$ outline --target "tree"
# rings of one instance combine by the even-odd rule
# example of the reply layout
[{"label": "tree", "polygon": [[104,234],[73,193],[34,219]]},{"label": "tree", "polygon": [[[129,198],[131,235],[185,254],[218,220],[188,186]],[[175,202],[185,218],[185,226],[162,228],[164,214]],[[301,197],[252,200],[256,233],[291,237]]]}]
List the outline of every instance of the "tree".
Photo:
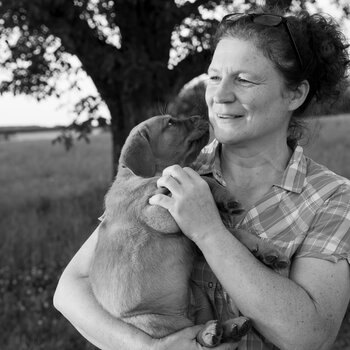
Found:
[{"label": "tree", "polygon": [[[203,19],[202,14],[212,10],[219,5],[235,8],[230,0],[198,0],[194,1],[176,0],[0,0],[0,23],[2,51],[8,53],[0,58],[1,65],[11,71],[12,75],[8,81],[3,81],[0,86],[0,93],[11,91],[16,94],[23,93],[33,95],[39,100],[51,95],[60,96],[61,92],[56,78],[70,72],[76,74],[82,70],[91,78],[98,92],[98,96],[86,96],[76,105],[78,114],[87,109],[94,115],[102,101],[107,105],[111,118],[114,165],[119,155],[120,148],[130,130],[134,125],[152,115],[159,106],[165,106],[180,90],[184,84],[205,71],[210,57],[210,38],[216,23],[215,19]],[[72,63],[71,57],[77,57],[82,65],[77,66]],[[251,6],[255,6],[256,0],[245,0]],[[283,6],[289,6],[292,0],[283,0]],[[68,89],[78,88],[76,82],[72,82]],[[281,0],[267,0],[271,3],[281,3]],[[173,55],[169,61],[169,53]]]},{"label": "tree", "polygon": [[[113,154],[116,159],[126,136],[132,127],[153,113],[155,106],[166,104],[180,89],[187,81],[203,72],[209,59],[208,43],[213,22],[202,20],[199,11],[199,6],[211,8],[222,1],[200,1],[178,5],[174,1],[144,0],[123,0],[119,1],[99,0],[4,0],[0,2],[1,33],[8,39],[6,43],[10,54],[0,62],[12,72],[12,79],[1,84],[1,92],[9,91],[30,94],[39,99],[55,94],[61,94],[54,79],[65,72],[77,70],[70,62],[69,56],[74,55],[80,60],[82,68],[92,80],[100,96],[86,96],[77,107],[81,110],[87,108],[94,109],[102,100],[108,107],[111,117],[111,125],[113,141]],[[169,53],[172,47],[172,36],[174,31],[178,30],[180,25],[189,31],[184,35],[179,34],[178,39],[182,42],[185,58],[174,67],[169,67]],[[119,34],[119,43],[115,44],[109,42],[106,28]],[[197,25],[191,28],[186,20],[189,16]],[[104,29],[98,22],[103,20],[106,24]]]}]

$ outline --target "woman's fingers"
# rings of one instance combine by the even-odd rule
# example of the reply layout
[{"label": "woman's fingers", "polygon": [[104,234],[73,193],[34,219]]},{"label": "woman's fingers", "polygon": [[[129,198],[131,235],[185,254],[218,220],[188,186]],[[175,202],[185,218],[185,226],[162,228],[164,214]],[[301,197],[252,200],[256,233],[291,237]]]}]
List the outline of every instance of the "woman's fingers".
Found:
[{"label": "woman's fingers", "polygon": [[[163,187],[168,189],[171,192],[172,196],[180,195],[184,192],[189,190],[189,189],[193,184],[193,180],[199,179],[201,181],[200,177],[195,171],[190,168],[183,168],[178,165],[173,165],[164,169],[161,177],[157,181],[157,187],[159,188]],[[164,198],[162,199],[157,199],[157,203],[160,203],[159,200],[163,203],[172,203]],[[155,204],[153,198],[150,204]]]},{"label": "woman's fingers", "polygon": [[192,340],[196,339],[198,333],[202,330],[203,326],[204,325],[196,325],[194,326],[185,328],[177,333],[179,334],[177,335],[181,336],[186,339]]},{"label": "woman's fingers", "polygon": [[196,172],[196,171],[189,167],[184,167],[183,169],[187,174],[188,175],[190,176],[188,177],[196,177],[200,175]]},{"label": "woman's fingers", "polygon": [[202,328],[204,326],[192,326],[194,327],[189,327],[174,333],[166,337],[159,339],[154,340],[155,344],[154,349],[161,350],[200,350],[205,349],[200,344],[196,342],[196,337],[198,333]]},{"label": "woman's fingers", "polygon": [[153,205],[157,205],[167,209],[174,219],[183,233],[188,237],[196,242],[203,236],[216,230],[223,227],[223,224],[211,192],[208,183],[189,167],[182,168],[178,165],[174,165],[164,169],[163,174],[157,181],[157,186],[167,188],[171,193],[170,197],[163,194],[156,194],[149,199],[149,204]]},{"label": "woman's fingers", "polygon": [[149,204],[152,205],[157,205],[162,207],[168,210],[170,210],[172,206],[172,201],[173,201],[172,197],[169,197],[163,194],[156,194],[149,198]]},{"label": "woman's fingers", "polygon": [[167,175],[162,175],[157,181],[157,186],[158,188],[163,187],[167,188],[172,194],[179,193],[181,190],[181,184],[178,179],[170,175],[166,174]]},{"label": "woman's fingers", "polygon": [[169,176],[175,179],[181,184],[186,182],[190,180],[190,177],[188,173],[180,166],[176,164],[175,164],[164,169],[162,173],[162,177],[167,176]]},{"label": "woman's fingers", "polygon": [[199,186],[199,188],[205,189],[209,187],[207,183],[197,172],[192,169],[188,167],[183,168],[178,165],[173,165],[164,169],[162,174],[161,181],[166,181],[171,179],[169,178],[175,179],[179,185],[175,188],[179,190],[181,188],[187,192]]},{"label": "woman's fingers", "polygon": [[[240,343],[224,343],[214,348],[216,350],[233,350],[238,348],[239,344]],[[202,348],[205,349],[207,348]]]}]

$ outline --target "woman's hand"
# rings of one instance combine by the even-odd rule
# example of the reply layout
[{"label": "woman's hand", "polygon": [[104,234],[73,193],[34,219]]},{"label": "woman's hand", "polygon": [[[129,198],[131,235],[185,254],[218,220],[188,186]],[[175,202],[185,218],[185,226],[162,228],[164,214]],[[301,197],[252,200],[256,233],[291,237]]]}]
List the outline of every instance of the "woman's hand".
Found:
[{"label": "woman's hand", "polygon": [[171,197],[161,194],[157,194],[150,198],[149,203],[153,205],[158,205],[163,207],[168,210],[175,220],[184,234],[188,236],[191,240],[197,242],[202,239],[206,235],[224,227],[214,200],[207,182],[203,179],[192,169],[187,167],[182,168],[178,165],[174,165],[164,169],[162,176],[158,179],[157,183],[158,187],[166,187],[171,193]]},{"label": "woman's hand", "polygon": [[[198,326],[189,327],[163,338],[154,340],[154,344],[151,348],[155,350],[203,350],[208,348],[202,346],[196,342],[196,337],[199,332],[203,327],[203,325],[196,325]],[[239,343],[226,343],[218,346],[213,349],[220,350],[232,350],[237,349]]]}]

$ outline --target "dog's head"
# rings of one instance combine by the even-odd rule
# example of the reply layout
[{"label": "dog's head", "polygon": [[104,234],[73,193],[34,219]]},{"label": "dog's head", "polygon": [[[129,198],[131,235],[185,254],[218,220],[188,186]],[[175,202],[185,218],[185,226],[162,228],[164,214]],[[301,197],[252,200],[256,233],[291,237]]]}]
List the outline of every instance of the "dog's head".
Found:
[{"label": "dog's head", "polygon": [[207,143],[209,139],[209,122],[202,117],[196,116],[185,118],[175,118],[169,115],[162,115],[153,117],[139,124],[133,129],[128,137],[122,150],[119,162],[120,167],[129,169],[136,175],[143,177],[152,177],[156,175],[160,175],[163,169],[170,165],[177,164],[181,166],[188,166],[195,160],[201,150]]}]

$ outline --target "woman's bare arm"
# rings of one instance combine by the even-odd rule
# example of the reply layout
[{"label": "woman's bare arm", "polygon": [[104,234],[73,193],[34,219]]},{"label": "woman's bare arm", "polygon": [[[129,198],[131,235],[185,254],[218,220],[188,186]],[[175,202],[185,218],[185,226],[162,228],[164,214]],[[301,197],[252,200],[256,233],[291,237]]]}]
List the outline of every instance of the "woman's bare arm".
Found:
[{"label": "woman's bare arm", "polygon": [[237,306],[244,315],[252,319],[256,328],[268,339],[281,349],[316,350],[326,350],[331,348],[338,331],[349,301],[350,291],[350,268],[346,260],[342,260],[336,263],[314,258],[299,258],[292,264],[291,279],[286,278],[269,269],[254,258],[250,252],[227,231],[222,231],[208,236],[197,243],[209,264]]},{"label": "woman's bare arm", "polygon": [[[135,327],[128,324],[112,316],[102,308],[96,299],[92,291],[89,280],[89,268],[93,256],[98,235],[98,227],[75,255],[64,271],[59,281],[54,297],[54,305],[73,325],[84,337],[97,347],[103,350],[113,350],[118,349],[129,350],[176,350],[180,349],[193,350],[205,349],[196,342],[197,333],[202,329],[202,325],[190,327],[160,339],[154,339]],[[239,345],[237,344],[223,344],[215,348],[218,350],[233,350]]]},{"label": "woman's bare arm", "polygon": [[244,245],[240,242],[224,227],[207,183],[191,169],[173,166],[165,169],[162,176],[158,181],[158,186],[166,187],[173,193],[171,197],[158,194],[150,198],[150,204],[159,205],[169,210],[183,232],[196,243],[203,253],[211,268],[242,313],[251,319],[259,332],[282,350],[328,350],[333,343],[348,304],[350,295],[350,270],[348,262],[344,260],[334,263],[314,258],[298,258],[292,265],[291,280],[268,268],[257,260]]},{"label": "woman's bare arm", "polygon": [[54,305],[73,325],[83,336],[93,344],[103,350],[114,350],[118,348],[127,349],[150,349],[153,343],[153,339],[141,331],[132,326],[113,317],[99,305],[92,291],[89,279],[89,269],[97,241],[98,233],[98,227],[75,255],[64,271],[60,279],[54,295]]}]

